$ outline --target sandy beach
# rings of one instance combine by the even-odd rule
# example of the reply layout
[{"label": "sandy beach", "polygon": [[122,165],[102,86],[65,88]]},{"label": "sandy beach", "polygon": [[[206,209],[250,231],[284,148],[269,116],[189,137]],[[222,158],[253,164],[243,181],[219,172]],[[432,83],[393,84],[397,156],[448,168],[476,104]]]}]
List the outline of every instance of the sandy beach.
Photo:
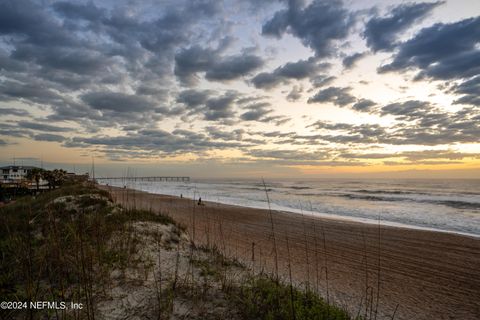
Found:
[{"label": "sandy beach", "polygon": [[279,276],[287,280],[290,264],[293,280],[300,286],[308,286],[339,305],[347,307],[353,316],[374,314],[378,308],[378,319],[480,319],[480,239],[454,234],[360,223],[344,220],[329,219],[291,213],[249,208],[206,202],[200,206],[191,199],[160,195],[127,189],[101,186],[110,191],[115,201],[127,207],[134,207],[166,213],[187,227],[189,234],[196,244],[216,246],[226,254],[237,258],[258,272],[275,273],[277,259]]}]

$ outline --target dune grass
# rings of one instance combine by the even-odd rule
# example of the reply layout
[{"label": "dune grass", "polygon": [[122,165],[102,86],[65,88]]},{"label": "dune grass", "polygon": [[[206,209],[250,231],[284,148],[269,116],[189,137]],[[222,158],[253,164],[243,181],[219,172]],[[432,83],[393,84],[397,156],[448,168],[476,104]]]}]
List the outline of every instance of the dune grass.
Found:
[{"label": "dune grass", "polygon": [[233,292],[230,296],[234,303],[240,306],[245,319],[293,319],[304,320],[311,319],[334,320],[346,320],[351,319],[348,313],[337,307],[328,304],[321,298],[311,291],[304,291],[296,289],[291,290],[290,286],[278,282],[269,275],[251,277],[243,286]]},{"label": "dune grass", "polygon": [[[93,306],[93,295],[105,285],[110,271],[115,268],[123,268],[128,265],[130,252],[135,251],[136,242],[128,232],[129,222],[136,221],[146,221],[164,224],[176,224],[170,217],[152,212],[139,210],[119,210],[110,202],[108,193],[86,184],[72,184],[32,197],[24,197],[0,209],[0,297],[2,301],[82,301]],[[112,246],[109,242],[114,233],[124,233]],[[86,318],[94,318],[94,309],[86,310]],[[65,201],[57,202],[53,201],[63,197]],[[178,226],[179,233],[183,228]]]},{"label": "dune grass", "polygon": [[[24,197],[0,209],[0,301],[76,301],[84,303],[86,307],[79,313],[68,313],[63,310],[47,310],[44,316],[62,319],[96,319],[96,296],[108,289],[111,270],[123,270],[137,263],[133,257],[140,247],[145,245],[132,229],[132,224],[139,222],[155,223],[174,226],[173,230],[179,235],[186,230],[184,226],[177,224],[169,215],[145,210],[123,209],[113,204],[108,193],[86,183],[75,183],[32,197]],[[160,276],[158,283],[158,319],[168,318],[173,309],[173,300],[175,296],[189,292],[204,292],[205,288],[216,287],[226,296],[232,310],[238,310],[237,316],[244,319],[322,319],[335,320],[352,319],[345,311],[329,304],[310,290],[300,290],[278,280],[278,275],[255,275],[240,261],[224,256],[216,246],[196,246],[192,242],[189,263],[198,271],[203,289],[198,290],[199,282],[179,281],[180,276],[175,271],[175,279],[171,279],[164,285]],[[22,313],[9,314],[21,318],[34,317],[33,310],[26,310]],[[201,294],[197,294],[194,299],[207,299]]]}]

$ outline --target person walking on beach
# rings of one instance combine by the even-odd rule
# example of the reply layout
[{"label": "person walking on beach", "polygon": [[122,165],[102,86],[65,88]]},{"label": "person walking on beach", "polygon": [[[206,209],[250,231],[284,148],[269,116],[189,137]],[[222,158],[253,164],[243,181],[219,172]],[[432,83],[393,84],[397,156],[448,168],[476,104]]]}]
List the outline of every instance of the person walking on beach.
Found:
[{"label": "person walking on beach", "polygon": [[202,201],[200,196],[198,200],[198,205],[202,205]]}]

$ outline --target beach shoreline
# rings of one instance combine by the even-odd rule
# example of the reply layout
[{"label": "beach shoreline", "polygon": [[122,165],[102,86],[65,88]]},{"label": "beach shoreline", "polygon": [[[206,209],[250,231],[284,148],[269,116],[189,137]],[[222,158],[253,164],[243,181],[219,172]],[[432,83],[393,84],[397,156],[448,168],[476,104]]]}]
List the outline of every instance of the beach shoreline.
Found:
[{"label": "beach shoreline", "polygon": [[378,309],[378,319],[390,319],[395,312],[395,319],[476,319],[480,314],[479,300],[480,294],[480,276],[477,269],[480,264],[480,239],[462,234],[365,223],[354,221],[277,211],[270,214],[269,210],[229,205],[206,201],[200,206],[191,199],[155,194],[125,188],[99,186],[109,191],[115,201],[127,207],[133,207],[166,213],[185,226],[197,245],[215,246],[228,255],[239,259],[250,265],[255,271],[274,272],[278,269],[279,276],[285,278],[291,266],[293,280],[300,286],[309,286],[338,304],[346,306],[353,315],[369,313]]},{"label": "beach shoreline", "polygon": [[[299,214],[313,214],[324,218],[343,219],[377,225],[380,219],[381,224],[396,227],[445,232],[480,238],[480,198],[478,192],[470,192],[465,189],[469,184],[464,181],[438,189],[438,185],[431,181],[408,183],[404,181],[391,181],[387,186],[374,180],[345,182],[334,180],[323,182],[307,183],[300,181],[296,184],[284,181],[270,182],[267,187],[271,210],[291,212]],[[268,209],[264,185],[256,181],[245,182],[234,180],[227,183],[219,181],[197,181],[189,183],[159,183],[148,181],[114,181],[108,181],[109,185],[134,189],[156,194],[194,198],[201,198],[207,201],[258,209]]]}]

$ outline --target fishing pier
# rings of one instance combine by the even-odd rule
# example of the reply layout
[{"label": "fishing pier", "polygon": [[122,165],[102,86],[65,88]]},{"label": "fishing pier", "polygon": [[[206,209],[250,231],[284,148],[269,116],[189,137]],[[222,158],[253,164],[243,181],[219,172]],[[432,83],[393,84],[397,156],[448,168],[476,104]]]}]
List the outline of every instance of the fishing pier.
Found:
[{"label": "fishing pier", "polygon": [[121,181],[157,181],[162,182],[160,181],[169,182],[188,182],[190,181],[190,177],[182,176],[148,176],[144,177],[103,177],[95,178],[96,181],[123,180]]}]

